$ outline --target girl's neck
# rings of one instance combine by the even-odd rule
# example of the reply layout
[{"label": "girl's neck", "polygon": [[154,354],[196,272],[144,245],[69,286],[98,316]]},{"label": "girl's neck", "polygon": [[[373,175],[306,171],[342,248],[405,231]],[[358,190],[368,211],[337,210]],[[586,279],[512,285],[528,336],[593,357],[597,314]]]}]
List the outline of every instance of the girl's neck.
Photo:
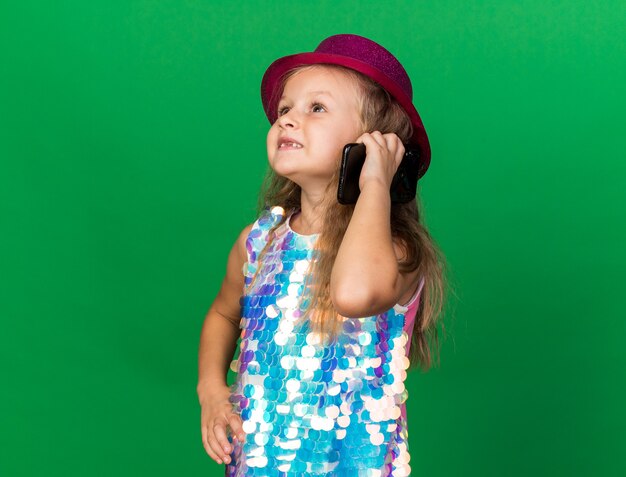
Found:
[{"label": "girl's neck", "polygon": [[325,211],[325,204],[323,198],[310,196],[303,191],[301,193],[301,207],[300,212],[296,214],[290,221],[291,228],[296,232],[303,235],[308,235],[320,233],[322,228]]}]

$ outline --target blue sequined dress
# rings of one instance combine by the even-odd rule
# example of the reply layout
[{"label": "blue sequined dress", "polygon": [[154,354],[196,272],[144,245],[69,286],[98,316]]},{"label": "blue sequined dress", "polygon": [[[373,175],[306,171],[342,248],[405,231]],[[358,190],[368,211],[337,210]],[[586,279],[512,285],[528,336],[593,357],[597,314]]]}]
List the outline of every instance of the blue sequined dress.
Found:
[{"label": "blue sequined dress", "polygon": [[[247,239],[248,262],[244,265],[245,287],[242,299],[241,338],[238,358],[231,362],[231,368],[237,375],[231,389],[231,400],[234,409],[241,417],[246,435],[245,442],[234,441],[230,464],[226,465],[226,476],[410,476],[406,416],[403,408],[407,395],[405,382],[408,365],[407,350],[408,335],[404,327],[407,308],[398,304],[383,314],[364,318],[343,318],[343,331],[336,341],[323,348],[318,334],[311,332],[308,321],[299,318],[308,301],[304,280],[311,261],[315,259],[314,245],[317,235],[300,235],[289,227],[290,216],[275,231],[274,239],[259,263],[259,256],[267,241],[269,229],[281,220],[285,212],[280,206],[266,210],[254,224]],[[259,267],[259,274],[253,283],[252,278]]]}]

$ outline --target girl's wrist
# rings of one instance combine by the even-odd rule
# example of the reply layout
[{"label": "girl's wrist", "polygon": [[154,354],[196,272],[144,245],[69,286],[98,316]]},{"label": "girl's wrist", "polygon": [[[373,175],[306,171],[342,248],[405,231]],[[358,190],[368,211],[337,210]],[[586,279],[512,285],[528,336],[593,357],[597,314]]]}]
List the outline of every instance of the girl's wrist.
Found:
[{"label": "girl's wrist", "polygon": [[198,383],[197,388],[197,393],[200,403],[209,399],[209,397],[217,392],[228,390],[229,388],[226,382],[222,380],[206,380]]},{"label": "girl's wrist", "polygon": [[369,194],[373,191],[377,191],[373,193],[380,193],[384,195],[389,195],[390,185],[386,184],[382,179],[378,178],[372,178],[365,181],[360,188],[361,194]]}]

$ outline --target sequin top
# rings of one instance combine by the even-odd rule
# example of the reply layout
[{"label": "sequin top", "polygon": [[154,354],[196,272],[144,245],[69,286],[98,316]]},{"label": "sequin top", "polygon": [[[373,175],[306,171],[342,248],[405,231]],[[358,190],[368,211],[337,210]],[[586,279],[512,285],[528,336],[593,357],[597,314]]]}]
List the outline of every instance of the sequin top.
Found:
[{"label": "sequin top", "polygon": [[274,236],[260,263],[259,257],[268,239],[268,230],[283,218],[285,212],[280,206],[266,210],[254,224],[246,241],[248,260],[244,266],[245,287],[242,298],[241,337],[238,357],[230,363],[237,377],[231,388],[231,400],[235,412],[241,416],[246,437],[244,442],[232,441],[231,463],[226,466],[226,476],[351,476],[410,476],[405,403],[408,394],[405,385],[411,324],[404,318],[409,315],[414,317],[422,284],[408,306],[397,305],[380,315],[362,318],[342,318],[342,331],[337,339],[324,347],[318,334],[312,332],[308,320],[301,318],[309,300],[304,280],[310,264],[317,257],[313,245],[319,235],[302,235],[293,231],[289,225],[292,213],[275,231]]}]

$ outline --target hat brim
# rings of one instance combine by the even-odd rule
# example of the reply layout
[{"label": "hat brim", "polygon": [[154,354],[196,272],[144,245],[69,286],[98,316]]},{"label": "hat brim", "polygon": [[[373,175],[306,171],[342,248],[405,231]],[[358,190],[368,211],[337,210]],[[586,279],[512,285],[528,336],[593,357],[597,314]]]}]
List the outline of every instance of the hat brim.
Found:
[{"label": "hat brim", "polygon": [[430,164],[431,151],[429,141],[421,119],[412,101],[397,84],[381,71],[362,61],[344,56],[325,53],[306,52],[287,56],[275,60],[267,69],[262,79],[261,86],[261,97],[264,110],[271,124],[275,122],[277,115],[277,101],[272,101],[272,95],[284,74],[296,67],[317,64],[332,64],[347,67],[363,74],[377,82],[395,98],[408,114],[413,126],[413,133],[410,142],[419,145],[421,153],[421,160],[419,178],[424,175]]}]

